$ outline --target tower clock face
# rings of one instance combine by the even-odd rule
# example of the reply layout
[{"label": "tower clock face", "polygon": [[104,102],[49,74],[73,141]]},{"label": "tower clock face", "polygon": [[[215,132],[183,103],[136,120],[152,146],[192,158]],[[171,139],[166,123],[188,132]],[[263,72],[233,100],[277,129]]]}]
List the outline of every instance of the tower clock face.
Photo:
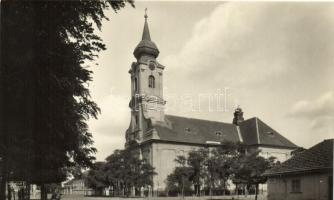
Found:
[{"label": "tower clock face", "polygon": [[154,62],[150,62],[149,64],[149,68],[152,70],[156,69],[155,68],[155,63]]}]

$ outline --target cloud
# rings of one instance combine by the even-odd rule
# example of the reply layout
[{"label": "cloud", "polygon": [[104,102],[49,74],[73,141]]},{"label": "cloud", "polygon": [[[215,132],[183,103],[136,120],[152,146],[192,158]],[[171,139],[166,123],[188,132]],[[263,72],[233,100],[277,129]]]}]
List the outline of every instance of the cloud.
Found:
[{"label": "cloud", "polygon": [[334,91],[329,91],[327,92],[316,99],[314,100],[302,100],[297,102],[293,105],[289,114],[291,116],[295,117],[299,117],[308,119],[312,119],[320,117],[329,117],[333,116],[334,110]]},{"label": "cloud", "polygon": [[312,100],[302,100],[295,103],[288,114],[289,117],[292,117],[301,119],[305,119],[311,122],[311,128],[316,129],[324,129],[328,130],[333,131],[334,121],[334,91],[329,91],[327,92],[316,99]]},{"label": "cloud", "polygon": [[97,160],[104,160],[106,156],[111,154],[114,150],[119,148],[123,148],[125,143],[125,132],[129,125],[130,117],[130,111],[128,105],[129,100],[128,97],[124,97],[110,92],[110,94],[104,97],[101,101],[97,102],[101,109],[101,113],[98,117],[98,120],[93,120],[89,121],[89,125],[95,141],[96,146],[98,149]]},{"label": "cloud", "polygon": [[[320,139],[327,138],[333,133],[333,117],[328,113],[333,112],[331,100],[333,93],[329,92],[327,97],[323,95],[324,100],[318,100],[317,95],[323,91],[332,91],[334,83],[334,61],[333,57],[334,47],[333,37],[334,33],[334,3],[297,2],[242,2],[214,3],[209,6],[204,3],[165,3],[157,2],[150,5],[146,2],[138,5],[137,9],[125,10],[111,17],[111,22],[105,22],[102,36],[109,49],[102,53],[98,61],[100,67],[94,69],[93,94],[102,111],[98,121],[93,120],[89,122],[99,152],[97,156],[101,161],[115,149],[124,147],[126,130],[130,121],[130,111],[128,107],[130,96],[130,80],[127,71],[133,58],[132,51],[139,41],[143,24],[142,11],[147,6],[151,7],[149,22],[152,39],[156,42],[161,52],[157,60],[166,66],[164,73],[164,96],[167,101],[167,113],[206,119],[230,122],[233,116],[233,109],[237,103],[244,109],[246,118],[256,116],[261,118],[300,145],[310,146]],[[228,112],[192,111],[190,105],[184,105],[182,98],[191,97],[198,108],[196,101],[201,94],[215,95],[217,90],[229,89],[227,103]],[[203,110],[211,103],[203,98]],[[285,112],[292,104],[292,107],[287,119]],[[107,90],[112,86],[118,90],[111,93]],[[295,101],[307,98],[315,100]],[[303,133],[308,137],[300,137]]]},{"label": "cloud", "polygon": [[[181,48],[161,58],[161,63],[166,66],[164,81],[169,90],[179,97],[188,95],[193,96],[206,93],[212,94],[218,89],[230,88],[230,95],[228,99],[229,113],[215,112],[206,112],[202,114],[197,112],[180,113],[187,116],[208,118],[214,120],[230,120],[233,108],[238,103],[244,108],[247,116],[256,116],[264,118],[268,123],[281,124],[288,134],[300,134],[294,132],[297,128],[292,124],[288,125],[282,121],[286,108],[294,103],[298,99],[307,97],[314,98],[321,91],[331,90],[330,86],[334,84],[332,76],[334,72],[333,63],[334,42],[328,42],[333,40],[334,28],[334,4],[278,2],[229,2],[217,6],[213,11],[195,23],[193,29],[184,31],[189,32],[189,37],[184,39]],[[329,119],[323,119],[317,118],[312,126],[315,128]],[[170,108],[168,100],[166,106]],[[184,110],[179,109],[177,114]]]},{"label": "cloud", "polygon": [[[194,81],[209,81],[211,85],[242,86],[246,84],[253,84],[266,82],[281,81],[278,77],[285,75],[290,78],[301,68],[305,69],[303,73],[311,74],[315,70],[326,70],[328,65],[333,62],[332,57],[329,53],[334,51],[334,45],[329,42],[332,37],[330,33],[333,32],[333,16],[328,13],[333,12],[333,6],[324,6],[319,4],[273,3],[256,3],[233,2],[220,5],[209,15],[196,23],[189,38],[179,52],[165,57],[163,63],[176,71],[172,74],[177,76],[190,78]],[[313,67],[316,62],[319,68]]]},{"label": "cloud", "polygon": [[[269,45],[273,43],[272,38],[267,36],[270,34],[279,35],[276,33],[271,33],[272,29],[268,26],[265,32],[259,32],[258,29],[262,29],[266,24],[262,19],[265,13],[270,8],[265,4],[259,4],[228,3],[219,6],[207,17],[199,21],[195,26],[189,39],[178,54],[167,57],[165,62],[172,66],[177,66],[178,70],[183,69],[189,72],[194,79],[200,78],[209,79],[214,83],[222,81],[228,84],[243,84],[250,81],[264,80],[269,74],[281,72],[285,66],[284,60],[278,58],[272,55],[280,53],[281,49]],[[271,59],[271,66],[264,61]],[[255,70],[263,75],[258,77],[258,73],[254,73]],[[275,43],[280,42],[281,38],[277,38]]]}]

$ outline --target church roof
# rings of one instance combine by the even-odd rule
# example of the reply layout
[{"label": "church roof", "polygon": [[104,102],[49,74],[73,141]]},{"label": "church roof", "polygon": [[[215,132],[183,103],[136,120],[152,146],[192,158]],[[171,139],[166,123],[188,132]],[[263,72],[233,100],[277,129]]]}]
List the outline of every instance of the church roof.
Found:
[{"label": "church roof", "polygon": [[153,126],[157,131],[158,136],[160,141],[177,142],[199,144],[219,144],[224,141],[237,142],[242,142],[248,145],[265,145],[290,148],[297,148],[297,146],[281,135],[276,131],[257,118],[253,118],[241,122],[239,127],[231,123],[226,123],[217,121],[213,121],[198,119],[169,115],[165,115],[165,120],[168,125],[158,124]]},{"label": "church roof", "polygon": [[297,154],[281,164],[271,169],[267,170],[264,174],[266,176],[271,176],[287,174],[305,173],[306,172],[308,173],[314,171],[333,170],[333,143],[334,139],[327,139],[322,142],[315,145],[309,149],[301,152]]},{"label": "church roof", "polygon": [[165,119],[170,126],[163,126],[157,125],[155,127],[158,133],[160,140],[168,141],[181,142],[202,144],[206,144],[212,142],[216,142],[231,141],[236,142],[240,141],[237,130],[236,126],[232,124],[220,122],[205,120],[190,118],[169,115],[165,115]]},{"label": "church roof", "polygon": [[294,148],[298,147],[293,143],[284,137],[279,133],[268,125],[258,118],[254,117],[244,121],[239,124],[240,128],[240,131],[245,143],[248,145],[257,145],[261,144],[263,145],[278,146],[282,146]]}]

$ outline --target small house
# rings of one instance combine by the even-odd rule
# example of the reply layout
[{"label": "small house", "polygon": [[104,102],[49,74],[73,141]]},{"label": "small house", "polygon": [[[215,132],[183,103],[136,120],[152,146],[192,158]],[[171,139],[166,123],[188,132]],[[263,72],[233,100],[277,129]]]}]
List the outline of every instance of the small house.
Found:
[{"label": "small house", "polygon": [[296,151],[295,155],[280,165],[273,168],[265,172],[264,175],[268,177],[268,200],[333,200],[333,139],[328,139],[306,150],[297,152]]}]

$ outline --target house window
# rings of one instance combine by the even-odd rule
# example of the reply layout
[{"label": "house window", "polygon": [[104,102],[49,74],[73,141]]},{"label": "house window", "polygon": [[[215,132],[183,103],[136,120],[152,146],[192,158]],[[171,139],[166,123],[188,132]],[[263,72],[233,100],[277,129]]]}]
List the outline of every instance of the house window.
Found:
[{"label": "house window", "polygon": [[270,137],[274,137],[274,132],[270,131],[267,131],[267,133]]},{"label": "house window", "polygon": [[150,75],[149,78],[149,88],[155,88],[155,79],[153,75]]},{"label": "house window", "polygon": [[300,193],[301,191],[301,186],[300,179],[295,179],[293,180],[292,181],[291,185],[292,189],[291,187],[291,192],[296,193]]},{"label": "house window", "polygon": [[222,136],[224,134],[220,131],[217,131],[214,133],[218,136]]},{"label": "house window", "polygon": [[134,78],[134,89],[136,93],[138,89],[138,85],[137,78]]}]

